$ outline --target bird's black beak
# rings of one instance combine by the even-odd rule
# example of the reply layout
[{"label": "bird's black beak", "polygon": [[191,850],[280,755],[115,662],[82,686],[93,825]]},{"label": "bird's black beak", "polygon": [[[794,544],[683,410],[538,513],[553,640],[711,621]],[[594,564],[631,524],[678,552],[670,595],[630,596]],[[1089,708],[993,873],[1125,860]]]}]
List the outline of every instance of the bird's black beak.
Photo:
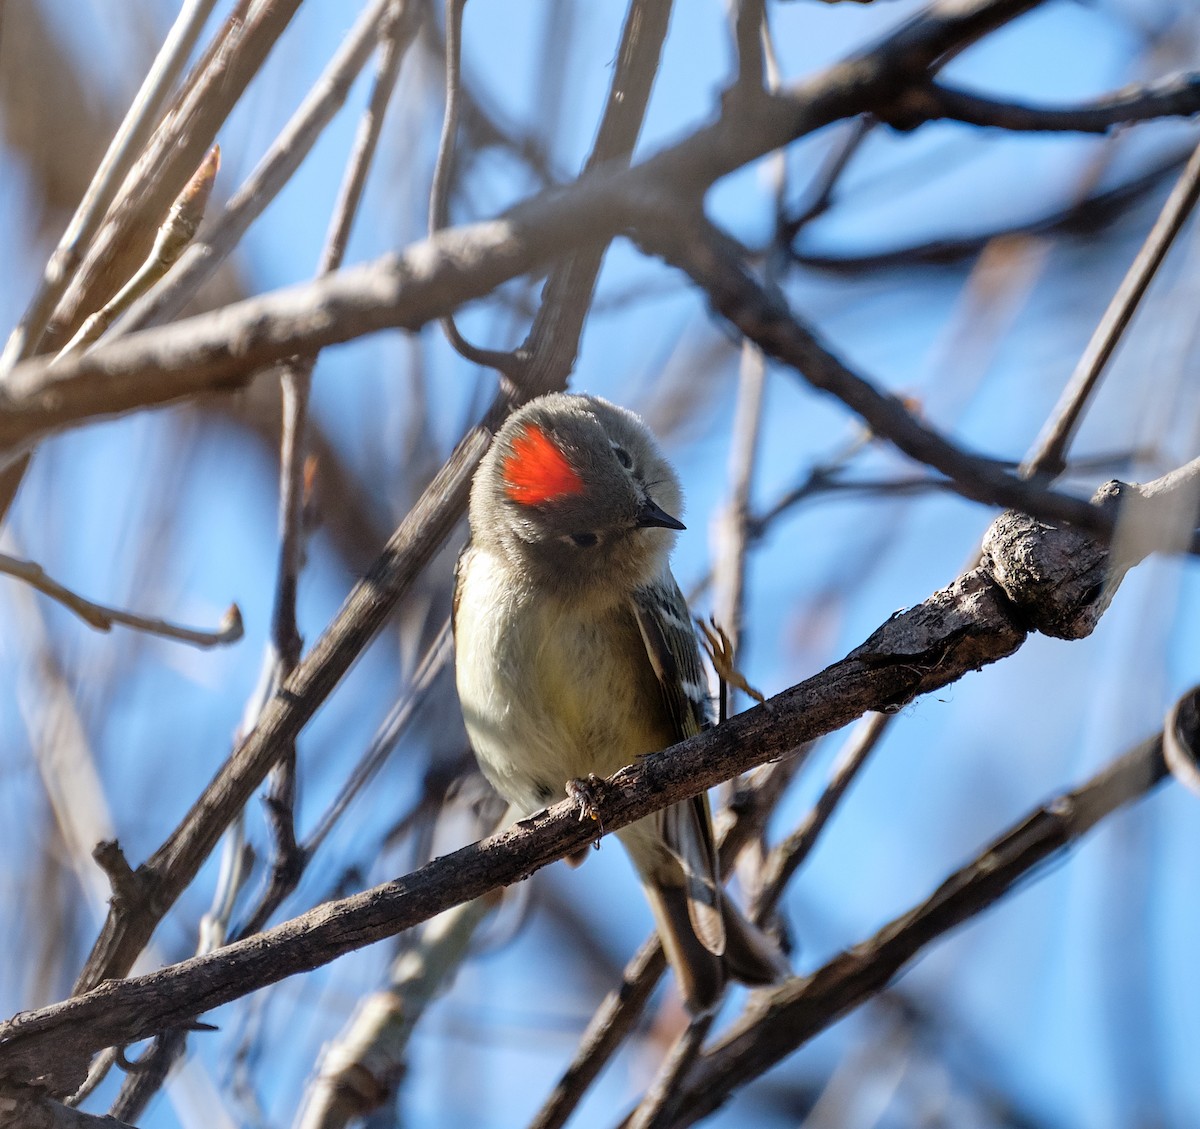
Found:
[{"label": "bird's black beak", "polygon": [[676,518],[668,514],[647,497],[637,514],[636,524],[638,528],[658,527],[676,530],[685,530],[686,526]]}]

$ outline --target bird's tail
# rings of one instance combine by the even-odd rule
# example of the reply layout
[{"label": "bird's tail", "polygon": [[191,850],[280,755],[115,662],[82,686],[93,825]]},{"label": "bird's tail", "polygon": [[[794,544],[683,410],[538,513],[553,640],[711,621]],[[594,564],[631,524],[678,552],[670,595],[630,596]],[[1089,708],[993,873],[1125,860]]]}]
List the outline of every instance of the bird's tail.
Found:
[{"label": "bird's tail", "polygon": [[688,896],[684,886],[668,883],[643,874],[644,888],[653,913],[666,957],[676,977],[687,1008],[694,1014],[705,1014],[716,1006],[727,982],[732,979],[751,986],[770,984],[787,975],[789,970],[785,958],[768,938],[741,914],[729,898],[720,891],[719,902],[724,929],[724,952],[713,953],[697,935],[688,906]]}]

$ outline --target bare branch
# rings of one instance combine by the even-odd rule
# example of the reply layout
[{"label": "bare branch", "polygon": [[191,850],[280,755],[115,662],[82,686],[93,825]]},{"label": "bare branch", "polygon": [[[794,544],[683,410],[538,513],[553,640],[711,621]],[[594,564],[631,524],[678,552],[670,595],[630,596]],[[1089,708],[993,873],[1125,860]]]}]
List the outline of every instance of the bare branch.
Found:
[{"label": "bare branch", "polygon": [[[374,52],[389,15],[390,0],[371,0],[341,43],[315,85],[201,240],[188,250],[172,275],[133,309],[118,331],[123,335],[151,325],[161,324],[176,316],[232,252],[251,225],[284,188],[347,99],[354,82]],[[417,5],[407,1],[397,27],[397,50],[402,57],[420,27]]]},{"label": "bare branch", "polygon": [[[78,269],[71,275],[47,326],[44,343],[52,350],[60,346],[88,314],[102,306],[130,276],[151,247],[157,225],[212,146],[217,131],[293,16],[301,0],[283,0],[260,7],[241,0],[236,4],[128,175]],[[27,444],[11,462],[0,453],[0,518],[8,511],[28,467],[31,453]],[[12,354],[28,349],[28,340],[13,339]]]},{"label": "bare branch", "polygon": [[0,1090],[0,1124],[27,1129],[136,1129],[136,1127],[112,1117],[88,1114],[23,1090],[11,1092]]},{"label": "bare branch", "polygon": [[756,346],[747,341],[743,345],[740,360],[737,397],[729,462],[729,498],[717,515],[712,534],[714,617],[725,631],[735,655],[742,650],[742,619],[744,606],[746,561],[751,520],[750,509],[751,493],[759,452],[766,361]]},{"label": "bare branch", "polygon": [[915,89],[902,100],[895,116],[888,116],[889,124],[904,130],[930,120],[949,119],[972,125],[1018,131],[1107,133],[1118,125],[1166,117],[1190,117],[1200,113],[1200,73],[1193,72],[1172,76],[1153,83],[1135,85],[1076,107],[1035,107],[1012,102],[994,100],[937,83]]},{"label": "bare branch", "polygon": [[801,265],[837,273],[856,273],[917,264],[943,265],[956,263],[975,255],[995,240],[1007,236],[1064,234],[1089,234],[1100,230],[1125,213],[1130,205],[1155,189],[1165,177],[1186,163],[1188,152],[1170,156],[1141,174],[1115,187],[1092,193],[1068,206],[1032,220],[1005,225],[981,232],[926,241],[889,250],[848,255],[832,255],[793,249],[792,258]]},{"label": "bare branch", "polygon": [[[1077,428],[1088,400],[1170,247],[1200,198],[1200,149],[1198,145],[1178,179],[1146,239],[1113,297],[1064,390],[1049,424],[1036,443],[1034,451],[1022,466],[1022,472],[1029,477],[1035,474],[1058,476],[1065,468],[1066,451]],[[1200,93],[1200,79],[1196,79],[1196,88]]]},{"label": "bare branch", "polygon": [[1100,820],[1149,791],[1166,776],[1161,733],[1141,743],[1079,787],[1048,802],[998,838],[971,863],[948,878],[928,899],[860,944],[838,956],[808,976],[797,978],[759,996],[703,1059],[691,1077],[677,1125],[691,1125],[720,1106],[735,1088],[758,1075],[883,987],[926,946],[998,901],[1037,866],[1076,843]]},{"label": "bare branch", "polygon": [[766,63],[763,39],[764,39],[766,15],[763,0],[737,0],[732,6],[733,11],[734,35],[737,63],[737,74],[734,97],[752,97],[763,91],[766,77]]},{"label": "bare branch", "polygon": [[661,1065],[657,1076],[636,1109],[621,1125],[621,1129],[664,1129],[673,1124],[681,1097],[680,1086],[697,1059],[715,1019],[714,1013],[693,1018],[676,1042]]},{"label": "bare branch", "polygon": [[435,997],[446,989],[465,958],[476,928],[501,900],[495,891],[444,912],[427,923],[413,946],[399,955],[391,971],[388,988],[372,994],[362,1003],[337,1039],[324,1049],[317,1075],[309,1087],[294,1126],[298,1129],[342,1129],[346,1124],[379,1108],[391,1097],[403,1072],[409,1042],[416,1027]]},{"label": "bare branch", "polygon": [[157,618],[144,616],[99,604],[80,596],[48,576],[40,565],[0,553],[0,572],[19,579],[66,607],[91,627],[106,632],[117,624],[145,633],[189,643],[202,648],[231,644],[241,639],[243,632],[241,613],[236,604],[232,604],[223,617],[220,627],[212,631],[179,626]]},{"label": "bare branch", "polygon": [[242,20],[235,11],[216,34],[209,51],[141,155],[53,316],[59,330],[52,326],[50,344],[54,347],[87,313],[103,304],[146,256],[160,216],[164,215],[214,143],[216,133],[294,16],[301,0],[278,0],[270,5],[252,5]]},{"label": "bare branch", "polygon": [[[429,231],[431,235],[446,227],[448,219],[449,199],[454,173],[454,161],[462,96],[461,49],[463,14],[466,0],[445,0],[445,111],[431,187],[429,210]],[[465,339],[452,315],[447,315],[439,320],[447,339],[456,352],[472,363],[493,368],[502,374],[518,368],[518,359],[508,352],[477,347]]]},{"label": "bare branch", "polygon": [[[40,1079],[61,1093],[74,1089],[85,1073],[88,1055],[104,1046],[135,1040],[258,988],[320,965],[372,941],[391,936],[446,909],[529,874],[557,858],[581,849],[595,836],[594,826],[579,822],[576,805],[567,800],[498,835],[437,860],[402,879],[324,906],[257,936],[142,977],[102,984],[71,1000],[19,1017],[0,1029],[0,1077]],[[614,776],[597,798],[605,829],[613,830],[774,758],[871,710],[893,710],[1017,649],[1025,639],[1024,623],[1037,614],[1035,605],[1014,606],[983,567],[970,571],[920,605],[893,617],[844,659],[768,702],[680,745],[646,757]],[[86,975],[97,978],[107,959],[119,959],[132,932],[154,922],[143,916],[118,922],[125,934],[103,938]],[[253,734],[230,764],[244,776],[253,753],[267,756]],[[1075,554],[1063,554],[1064,588],[1088,595],[1086,578],[1071,575]],[[213,832],[211,824],[192,821],[182,829],[193,839]],[[1043,528],[1030,536],[1052,542],[1062,532]],[[256,732],[271,730],[271,707]]]},{"label": "bare branch", "polygon": [[159,227],[155,241],[146,259],[132,276],[104,306],[85,320],[75,335],[57,354],[53,363],[59,363],[67,357],[80,352],[100,337],[114,321],[171,269],[191,241],[202,220],[220,163],[220,146],[214,146],[171,207],[166,218]]},{"label": "bare branch", "polygon": [[1086,501],[1039,487],[1010,475],[998,461],[969,454],[917,419],[899,397],[880,393],[873,385],[852,371],[790,312],[782,295],[763,286],[745,266],[742,250],[698,213],[682,231],[647,218],[637,225],[636,238],[644,248],[683,270],[706,291],[716,310],[768,355],[789,365],[812,386],[832,394],[861,416],[878,436],[885,437],[907,455],[946,474],[959,494],[972,500],[1016,507],[1045,519],[1072,522],[1093,533],[1112,533],[1109,517]]},{"label": "bare branch", "polygon": [[754,908],[754,919],[760,922],[777,903],[787,883],[811,852],[825,826],[848,789],[888,728],[895,714],[869,713],[859,723],[839,754],[828,783],[801,825],[776,846],[768,857],[763,876],[762,887]]},{"label": "bare branch", "polygon": [[528,1129],[561,1129],[582,1099],[587,1090],[637,1021],[666,968],[666,961],[658,936],[654,934],[644,942],[625,968],[620,986],[607,995],[590,1022],[574,1058],[531,1123]]}]

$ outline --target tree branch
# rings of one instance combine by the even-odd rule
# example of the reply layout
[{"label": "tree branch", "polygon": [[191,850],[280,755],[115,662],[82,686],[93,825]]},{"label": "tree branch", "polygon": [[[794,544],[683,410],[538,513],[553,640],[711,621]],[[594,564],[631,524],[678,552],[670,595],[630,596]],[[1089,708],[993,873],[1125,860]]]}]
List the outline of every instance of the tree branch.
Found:
[{"label": "tree branch", "polygon": [[0,553],[0,572],[21,580],[68,609],[90,626],[106,633],[115,625],[122,625],[141,632],[188,643],[205,648],[234,643],[242,637],[244,628],[240,611],[235,603],[229,606],[217,630],[208,630],[184,627],[153,617],[149,617],[96,603],[81,596],[49,577],[40,565]]},{"label": "tree branch", "polygon": [[[1138,253],[1105,311],[1075,369],[1045,430],[1038,438],[1034,451],[1021,465],[1024,476],[1042,475],[1058,476],[1065,468],[1066,452],[1078,426],[1087,403],[1098,384],[1100,377],[1170,248],[1200,198],[1200,148],[1198,144],[1180,175]],[[1200,94],[1200,78],[1196,88]]]},{"label": "tree branch", "polygon": [[107,1116],[88,1114],[43,1097],[20,1091],[10,1093],[0,1090],[0,1124],[21,1129],[137,1129],[126,1122]]},{"label": "tree branch", "polygon": [[958,494],[976,501],[1014,507],[1047,520],[1070,522],[1097,535],[1112,536],[1112,515],[1080,498],[1042,488],[1010,474],[1001,462],[967,453],[917,419],[898,396],[883,394],[846,365],[789,311],[783,295],[759,283],[745,263],[739,247],[701,215],[694,215],[682,230],[647,215],[632,233],[641,246],[682,270],[707,293],[715,309],[766,354],[789,365],[812,386],[833,395],[864,419],[874,433],[890,441],[906,455],[947,475]]},{"label": "tree branch", "polygon": [[1139,175],[1112,188],[1093,193],[1067,206],[1040,217],[962,236],[941,238],[885,250],[860,254],[834,255],[792,249],[791,256],[798,264],[819,270],[848,274],[921,264],[942,265],[957,263],[979,253],[994,240],[1008,236],[1064,234],[1089,235],[1101,230],[1124,214],[1130,205],[1155,189],[1165,177],[1180,168],[1187,160],[1190,150],[1171,156]]},{"label": "tree branch", "polygon": [[938,83],[914,89],[903,99],[896,113],[885,119],[896,128],[911,129],[930,120],[949,119],[972,125],[1014,131],[1107,133],[1118,125],[1166,117],[1190,117],[1200,113],[1200,72],[1189,72],[1147,84],[1133,86],[1076,107],[1039,107],[992,99]]},{"label": "tree branch", "polygon": [[[86,1073],[88,1057],[103,1047],[137,1040],[268,984],[324,964],[345,953],[400,932],[459,903],[525,877],[554,860],[584,847],[595,834],[592,822],[580,823],[574,802],[565,801],[497,835],[436,860],[398,880],[315,909],[262,934],[146,975],[102,984],[73,999],[16,1018],[0,1028],[0,1080],[44,1086],[55,1093],[70,1093]],[[809,740],[837,729],[869,710],[895,710],[975,669],[1013,653],[1021,644],[1047,593],[1011,587],[1007,596],[992,579],[996,549],[981,567],[971,570],[916,607],[894,616],[844,659],[759,707],[673,748],[643,758],[611,779],[598,798],[603,827],[611,831],[782,755]],[[1062,588],[1082,603],[1096,596],[1088,575],[1094,562],[1083,558],[1073,550],[1061,554]],[[1025,539],[1045,543],[1078,534],[1039,527]],[[233,761],[245,772],[244,748]],[[1155,497],[1155,483],[1140,489]]]},{"label": "tree branch", "polygon": [[788,92],[736,101],[736,110],[634,168],[622,169],[616,161],[591,169],[571,188],[543,192],[492,221],[453,229],[410,247],[406,253],[168,326],[131,335],[48,370],[45,361],[34,358],[14,368],[0,408],[0,448],[22,449],[48,433],[85,422],[244,384],[257,368],[388,327],[414,330],[573,249],[612,238],[648,200],[696,199],[716,180],[764,154],[833,121],[888,105],[899,91],[924,80],[924,69],[943,52],[970,42],[1039,4],[1041,0],[938,0],[874,48],[847,59]]},{"label": "tree branch", "polygon": [[1089,829],[1118,808],[1148,792],[1166,776],[1161,733],[1141,743],[1078,788],[1051,800],[998,838],[972,862],[951,876],[927,899],[864,942],[844,952],[807,977],[796,978],[761,996],[702,1059],[681,1104],[682,1116],[672,1124],[689,1126],[720,1107],[735,1089],[766,1070],[857,1005],[886,986],[924,947],[998,901],[1040,864],[1077,842]]}]

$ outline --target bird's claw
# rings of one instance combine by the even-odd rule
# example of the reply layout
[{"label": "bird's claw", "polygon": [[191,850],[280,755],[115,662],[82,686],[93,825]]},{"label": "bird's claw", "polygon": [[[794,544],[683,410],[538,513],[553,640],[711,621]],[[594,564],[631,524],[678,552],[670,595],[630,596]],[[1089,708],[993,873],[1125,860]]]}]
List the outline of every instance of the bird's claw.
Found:
[{"label": "bird's claw", "polygon": [[[565,787],[568,798],[572,799],[580,808],[578,819],[582,822],[588,819],[594,820],[597,824],[600,837],[605,834],[605,830],[599,808],[605,781],[595,774],[590,774],[585,778],[577,778],[567,781]],[[593,845],[599,849],[599,835]]]}]

